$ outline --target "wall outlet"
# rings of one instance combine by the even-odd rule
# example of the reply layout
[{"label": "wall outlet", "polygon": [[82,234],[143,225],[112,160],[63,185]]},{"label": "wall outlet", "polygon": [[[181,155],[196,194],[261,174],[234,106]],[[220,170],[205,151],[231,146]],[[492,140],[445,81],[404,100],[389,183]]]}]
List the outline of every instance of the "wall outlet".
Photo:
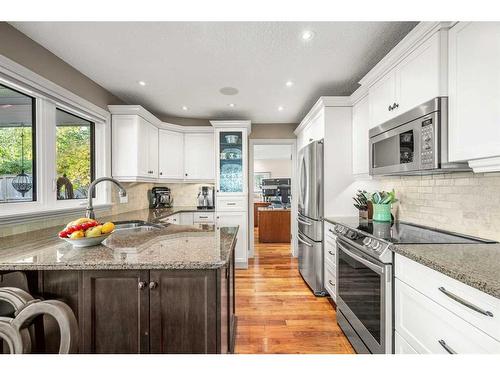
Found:
[{"label": "wall outlet", "polygon": [[128,203],[128,195],[124,196],[122,197],[121,195],[119,198],[120,204]]}]

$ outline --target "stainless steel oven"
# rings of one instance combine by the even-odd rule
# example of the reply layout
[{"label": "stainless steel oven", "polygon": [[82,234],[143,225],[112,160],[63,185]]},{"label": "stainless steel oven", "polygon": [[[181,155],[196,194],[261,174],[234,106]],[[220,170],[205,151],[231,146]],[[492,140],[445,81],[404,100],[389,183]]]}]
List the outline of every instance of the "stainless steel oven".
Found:
[{"label": "stainless steel oven", "polygon": [[392,320],[392,264],[386,264],[360,251],[354,243],[340,236],[336,239],[338,252],[337,259],[337,319],[339,324],[355,349],[359,353],[393,353],[392,331],[393,327]]},{"label": "stainless steel oven", "polygon": [[369,170],[371,175],[418,174],[424,174],[451,171],[471,170],[466,163],[448,163],[448,106],[446,97],[438,97],[369,130],[370,166]]}]

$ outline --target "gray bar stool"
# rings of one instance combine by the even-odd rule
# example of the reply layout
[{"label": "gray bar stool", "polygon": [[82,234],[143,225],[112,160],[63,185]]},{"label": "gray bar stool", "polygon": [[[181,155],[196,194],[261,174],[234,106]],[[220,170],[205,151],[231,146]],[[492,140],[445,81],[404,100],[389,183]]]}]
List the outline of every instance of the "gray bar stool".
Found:
[{"label": "gray bar stool", "polygon": [[59,354],[76,353],[78,348],[78,325],[75,317],[70,307],[61,301],[53,300],[42,301],[34,299],[30,294],[18,288],[5,287],[0,289],[0,300],[10,305],[14,310],[14,318],[2,316],[0,316],[0,337],[7,345],[11,354],[22,354],[31,352],[32,338],[30,334],[29,327],[36,317],[47,314],[53,317],[59,326],[60,332],[60,339]]}]

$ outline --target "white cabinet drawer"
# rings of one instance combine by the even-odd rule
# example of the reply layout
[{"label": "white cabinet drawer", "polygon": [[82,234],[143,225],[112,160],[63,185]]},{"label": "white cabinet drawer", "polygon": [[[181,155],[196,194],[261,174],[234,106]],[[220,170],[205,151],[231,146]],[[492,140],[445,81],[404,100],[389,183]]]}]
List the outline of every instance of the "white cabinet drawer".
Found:
[{"label": "white cabinet drawer", "polygon": [[[405,282],[439,304],[481,330],[500,341],[500,300],[418,263],[396,253],[395,262],[395,277]],[[463,303],[468,303],[494,316],[486,315],[476,311],[472,307],[468,307]],[[455,296],[462,300],[463,304],[456,300]]]},{"label": "white cabinet drawer", "polygon": [[444,354],[448,352],[463,353],[500,353],[500,342],[494,339],[449,311],[400,280],[396,279],[395,284],[395,330],[413,348],[419,353],[429,353]]},{"label": "white cabinet drawer", "polygon": [[216,199],[216,207],[217,211],[247,211],[247,197],[245,196],[236,197],[226,196],[218,196]]},{"label": "white cabinet drawer", "polygon": [[337,237],[334,231],[334,224],[329,223],[325,222],[324,227],[325,239],[330,239],[331,242],[335,243]]},{"label": "white cabinet drawer", "polygon": [[194,223],[214,223],[214,213],[212,212],[205,212],[201,213],[194,213],[194,217],[193,219]]},{"label": "white cabinet drawer", "polygon": [[336,264],[336,255],[337,253],[336,242],[333,242],[330,238],[326,238],[324,244],[324,257],[325,261],[331,263],[334,267]]},{"label": "white cabinet drawer", "polygon": [[407,342],[407,341],[400,336],[398,332],[395,332],[395,354],[418,354]]},{"label": "white cabinet drawer", "polygon": [[324,272],[324,286],[334,301],[336,302],[336,273],[334,268],[327,263],[325,263]]}]

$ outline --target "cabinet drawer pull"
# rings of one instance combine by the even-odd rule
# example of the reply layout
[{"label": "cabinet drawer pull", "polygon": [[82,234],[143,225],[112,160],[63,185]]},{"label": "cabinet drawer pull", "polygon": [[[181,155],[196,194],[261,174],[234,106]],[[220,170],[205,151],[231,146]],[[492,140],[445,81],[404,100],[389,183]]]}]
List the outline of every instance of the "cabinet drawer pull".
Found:
[{"label": "cabinet drawer pull", "polygon": [[333,256],[335,255],[333,252],[329,250],[328,253]]},{"label": "cabinet drawer pull", "polygon": [[141,280],[138,284],[138,288],[141,290],[145,289],[145,288],[147,284],[146,282],[142,281]]},{"label": "cabinet drawer pull", "polygon": [[445,341],[441,339],[442,340],[438,340],[438,343],[450,354],[457,354],[452,348],[447,345]]},{"label": "cabinet drawer pull", "polygon": [[158,284],[158,283],[153,281],[149,283],[149,289],[152,290],[157,288]]},{"label": "cabinet drawer pull", "polygon": [[328,281],[331,286],[335,286],[335,284],[330,280],[328,280]]},{"label": "cabinet drawer pull", "polygon": [[199,218],[204,219],[208,219],[208,216],[199,216]]},{"label": "cabinet drawer pull", "polygon": [[486,316],[492,317],[494,316],[492,312],[483,309],[475,305],[456,295],[447,290],[443,287],[440,287],[437,289],[451,299],[473,310]]},{"label": "cabinet drawer pull", "polygon": [[233,206],[237,204],[234,202],[227,202],[226,205],[231,206]]}]

